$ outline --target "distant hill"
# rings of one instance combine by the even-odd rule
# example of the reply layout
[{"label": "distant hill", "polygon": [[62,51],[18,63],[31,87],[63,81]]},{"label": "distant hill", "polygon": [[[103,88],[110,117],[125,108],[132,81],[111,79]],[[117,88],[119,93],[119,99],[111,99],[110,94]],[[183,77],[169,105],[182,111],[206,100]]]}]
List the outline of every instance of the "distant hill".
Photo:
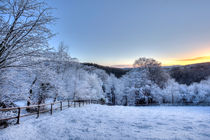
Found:
[{"label": "distant hill", "polygon": [[101,69],[105,71],[107,71],[105,72],[109,74],[113,74],[118,78],[119,78],[125,74],[130,70],[128,69],[116,68],[112,67],[104,66],[92,63],[82,63],[85,65],[89,66],[93,66],[99,69]]},{"label": "distant hill", "polygon": [[167,69],[172,78],[174,78],[178,83],[183,84],[189,85],[193,83],[194,82],[199,82],[206,79],[210,76],[210,62],[206,62],[208,63],[201,63],[188,65],[182,66],[175,66],[164,68]]}]

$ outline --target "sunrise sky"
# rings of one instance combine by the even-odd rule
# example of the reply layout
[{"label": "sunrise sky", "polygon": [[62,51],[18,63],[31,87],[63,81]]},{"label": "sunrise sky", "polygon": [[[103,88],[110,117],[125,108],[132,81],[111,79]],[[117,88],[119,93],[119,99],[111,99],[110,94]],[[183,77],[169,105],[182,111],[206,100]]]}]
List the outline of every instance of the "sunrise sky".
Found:
[{"label": "sunrise sky", "polygon": [[142,57],[148,57],[161,61],[164,66],[171,65],[183,65],[210,61],[210,0],[47,0],[50,6],[56,8],[53,13],[58,19],[56,24],[51,27],[55,33],[59,34],[50,41],[50,45],[56,48],[61,40],[62,41],[69,46],[69,52],[72,57],[76,57],[82,62],[91,62],[109,66],[128,67],[132,65],[135,59]]}]

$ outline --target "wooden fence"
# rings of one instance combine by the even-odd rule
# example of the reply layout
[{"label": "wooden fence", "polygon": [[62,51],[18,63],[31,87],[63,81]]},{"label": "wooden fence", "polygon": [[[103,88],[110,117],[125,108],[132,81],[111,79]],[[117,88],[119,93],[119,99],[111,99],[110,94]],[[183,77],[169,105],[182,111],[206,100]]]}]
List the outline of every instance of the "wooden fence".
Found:
[{"label": "wooden fence", "polygon": [[[15,111],[17,115],[15,116],[10,117],[1,119],[0,117],[0,122],[15,119],[17,119],[17,122],[15,123],[19,124],[20,122],[20,118],[28,116],[37,115],[37,118],[39,118],[40,114],[46,112],[50,112],[51,116],[53,114],[53,110],[59,110],[57,109],[63,110],[64,108],[75,107],[80,107],[85,105],[86,104],[97,104],[101,103],[97,100],[69,100],[65,101],[59,101],[51,103],[45,104],[34,105],[21,107],[5,108],[0,109],[1,112],[11,111]],[[21,114],[21,110],[24,110],[28,113]],[[29,113],[25,110],[29,110],[32,109],[31,114],[29,111]],[[48,106],[49,106],[49,108],[45,108]],[[66,106],[65,104],[66,102]]]}]

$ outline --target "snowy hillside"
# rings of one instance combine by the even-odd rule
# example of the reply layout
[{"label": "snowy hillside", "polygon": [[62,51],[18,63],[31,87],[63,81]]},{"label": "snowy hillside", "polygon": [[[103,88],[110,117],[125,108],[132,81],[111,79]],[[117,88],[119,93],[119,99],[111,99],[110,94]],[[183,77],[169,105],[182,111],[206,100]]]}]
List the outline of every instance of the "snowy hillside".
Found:
[{"label": "snowy hillside", "polygon": [[130,107],[116,106],[88,105],[81,108],[70,108],[61,112],[57,112],[51,116],[49,114],[43,115],[38,119],[30,119],[22,121],[20,125],[12,126],[9,127],[0,131],[0,139],[7,140],[34,140],[38,139],[41,140],[52,139],[56,140],[83,139],[98,139],[96,140],[110,139],[114,140],[121,139],[129,140],[142,139],[183,139],[206,140],[210,140],[210,107],[172,107],[168,106],[146,107]]}]

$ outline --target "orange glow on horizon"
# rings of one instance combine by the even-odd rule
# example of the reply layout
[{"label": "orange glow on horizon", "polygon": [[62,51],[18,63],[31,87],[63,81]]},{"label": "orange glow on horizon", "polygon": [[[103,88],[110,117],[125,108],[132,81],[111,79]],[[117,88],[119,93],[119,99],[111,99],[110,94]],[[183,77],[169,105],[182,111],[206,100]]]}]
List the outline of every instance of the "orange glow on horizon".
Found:
[{"label": "orange glow on horizon", "polygon": [[161,60],[159,61],[163,63],[161,64],[164,66],[183,65],[188,65],[192,64],[201,63],[210,62],[210,47],[209,47],[210,45],[201,45],[206,47],[204,48],[206,49],[199,49],[199,48],[190,52],[185,52],[184,54],[184,52],[178,56],[172,59],[173,58],[166,58],[162,59],[162,62]]},{"label": "orange glow on horizon", "polygon": [[182,59],[174,60],[162,61],[162,65],[165,66],[181,65],[186,65],[200,63],[210,62],[210,56],[204,56],[200,57],[190,58]]},{"label": "orange glow on horizon", "polygon": [[[166,66],[181,65],[186,65],[200,63],[210,62],[210,56],[203,56],[199,57],[190,58],[180,59],[169,59],[165,58],[167,59],[157,60],[160,61],[162,64],[162,66]],[[120,64],[118,65],[112,65],[109,67],[124,68],[131,68],[134,66],[131,64]]]},{"label": "orange glow on horizon", "polygon": [[[210,45],[209,45],[204,49],[197,49],[190,52],[184,52],[174,56],[174,58],[170,58],[166,57],[158,58],[159,57],[153,58],[156,60],[160,62],[161,62],[162,66],[166,66],[183,65],[188,65],[192,64],[201,63],[210,62]],[[126,60],[122,60],[122,61],[109,66],[113,67],[122,68],[132,68],[133,66],[133,61],[134,63],[135,59],[124,59]],[[151,58],[153,57],[149,57],[147,58]],[[202,46],[204,46],[203,44]]]}]

